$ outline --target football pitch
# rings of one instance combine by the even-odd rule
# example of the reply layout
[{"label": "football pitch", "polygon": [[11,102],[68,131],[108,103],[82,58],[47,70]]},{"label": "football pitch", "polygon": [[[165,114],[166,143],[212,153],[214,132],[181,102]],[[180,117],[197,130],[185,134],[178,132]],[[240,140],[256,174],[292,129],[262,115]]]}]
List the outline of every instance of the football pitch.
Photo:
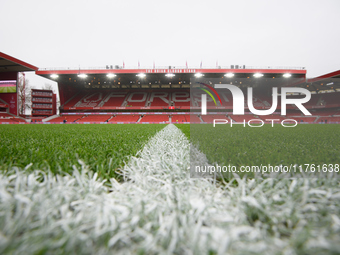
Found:
[{"label": "football pitch", "polygon": [[302,175],[291,178],[255,178],[251,175],[242,175],[223,180],[190,177],[190,142],[200,150],[197,160],[205,158],[208,163],[231,164],[237,166],[267,164],[277,165],[296,164],[335,165],[340,163],[340,127],[336,125],[299,125],[294,128],[272,127],[251,128],[220,126],[213,130],[210,124],[190,125],[133,124],[101,125],[92,124],[38,125],[0,125],[0,235],[0,253],[5,254],[68,254],[72,253],[93,254],[246,254],[336,254],[340,249],[340,190],[338,174],[334,171],[319,178],[306,178]]},{"label": "football pitch", "polygon": [[1,144],[0,153],[0,170],[5,171],[14,166],[24,168],[28,165],[32,164],[28,170],[33,169],[39,169],[47,172],[49,170],[53,173],[72,173],[74,165],[79,166],[78,160],[80,160],[89,166],[90,170],[96,172],[100,177],[105,178],[118,177],[115,171],[127,161],[128,156],[135,155],[156,132],[162,129],[166,125],[97,125],[93,124],[85,125],[68,125],[57,124],[53,125],[0,125],[0,140]]},{"label": "football pitch", "polygon": [[[269,166],[273,167],[284,166],[292,172],[299,172],[310,173],[313,171],[321,175],[330,168],[339,173],[340,152],[340,130],[339,125],[335,124],[328,125],[308,124],[301,124],[294,127],[284,127],[280,125],[273,125],[267,124],[262,127],[253,127],[238,125],[231,127],[228,125],[217,125],[214,128],[212,124],[200,125],[202,124],[192,124],[189,131],[187,126],[186,134],[190,131],[191,142],[197,145],[202,152],[207,156],[209,163],[214,163],[220,166],[232,166],[236,169],[241,169],[254,167]],[[251,173],[247,175],[253,176]]]},{"label": "football pitch", "polygon": [[0,87],[0,93],[15,93],[16,91],[16,86],[10,86],[6,87]]},{"label": "football pitch", "polygon": [[[159,124],[137,125],[122,124],[116,125],[98,125],[94,124],[80,125],[66,125],[0,125],[1,156],[0,161],[1,170],[5,171],[14,166],[23,168],[32,163],[30,169],[39,169],[45,171],[49,170],[53,173],[71,173],[74,165],[79,165],[78,159],[82,161],[101,177],[108,179],[112,177],[119,178],[115,172],[118,168],[123,166],[130,156],[134,156],[156,132],[160,131],[165,125]],[[340,130],[339,125],[320,125],[316,124],[300,125],[294,128],[285,128],[279,125],[266,125],[260,128],[254,128],[239,126],[232,127],[225,125],[218,125],[214,127],[210,124],[177,124],[176,126],[193,142],[206,155],[209,162],[224,165],[232,164],[238,167],[245,165],[289,165],[293,164],[302,165],[308,164],[318,166],[340,164]]]}]

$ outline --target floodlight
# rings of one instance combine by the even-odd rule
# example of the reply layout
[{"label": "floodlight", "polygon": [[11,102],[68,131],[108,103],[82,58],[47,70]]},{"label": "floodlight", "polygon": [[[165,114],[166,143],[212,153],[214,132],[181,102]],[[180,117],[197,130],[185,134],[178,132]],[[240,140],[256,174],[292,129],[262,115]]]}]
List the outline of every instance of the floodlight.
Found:
[{"label": "floodlight", "polygon": [[291,77],[291,74],[290,73],[287,73],[283,74],[284,79],[285,78],[287,78]]},{"label": "floodlight", "polygon": [[52,74],[49,76],[53,79],[57,79],[59,76],[56,74]]},{"label": "floodlight", "polygon": [[200,78],[201,77],[205,75],[201,73],[196,73],[195,76],[196,78]]},{"label": "floodlight", "polygon": [[225,76],[229,78],[233,77],[234,75],[234,73],[228,73],[223,76]]},{"label": "floodlight", "polygon": [[166,77],[170,77],[170,78],[175,76],[175,74],[171,73],[165,74]]},{"label": "floodlight", "polygon": [[144,78],[146,75],[144,73],[140,73],[135,76],[137,76],[141,78]]},{"label": "floodlight", "polygon": [[109,79],[110,78],[116,77],[116,74],[110,73],[106,75]]},{"label": "floodlight", "polygon": [[81,78],[87,78],[87,74],[78,74],[78,77]]},{"label": "floodlight", "polygon": [[261,73],[256,73],[253,75],[256,79],[257,78],[263,77],[263,74]]}]

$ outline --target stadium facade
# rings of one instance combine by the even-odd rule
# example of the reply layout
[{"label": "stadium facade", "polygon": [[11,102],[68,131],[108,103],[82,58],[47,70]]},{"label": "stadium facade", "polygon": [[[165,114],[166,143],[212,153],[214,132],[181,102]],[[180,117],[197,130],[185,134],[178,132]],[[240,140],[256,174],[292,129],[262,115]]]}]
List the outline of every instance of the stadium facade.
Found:
[{"label": "stadium facade", "polygon": [[[235,65],[208,69],[200,68],[178,68],[171,66],[165,68],[133,69],[128,69],[118,66],[109,66],[93,69],[51,69],[37,68],[27,64],[14,58],[16,66],[23,66],[10,76],[5,67],[12,58],[7,55],[1,54],[2,60],[8,62],[1,65],[0,81],[17,77],[19,71],[34,71],[38,75],[57,82],[58,86],[60,102],[59,114],[43,120],[44,122],[57,123],[64,122],[73,123],[168,123],[211,122],[211,116],[202,116],[192,109],[199,104],[199,95],[189,93],[192,83],[209,84],[213,80],[218,80],[222,83],[233,84],[246,92],[248,87],[255,87],[254,100],[256,109],[268,109],[271,105],[271,93],[264,89],[263,84],[267,84],[266,89],[274,86],[279,87],[301,87],[309,90],[312,94],[311,100],[304,105],[311,112],[313,116],[304,116],[291,105],[286,115],[305,123],[340,123],[340,71],[333,72],[313,79],[306,79],[307,72],[304,68],[268,67],[264,68]],[[232,115],[233,99],[226,91],[221,97],[220,103],[216,104],[209,97],[208,106],[211,113],[227,117],[235,121],[239,121],[241,117]],[[9,112],[8,95],[0,93],[0,106],[3,112]],[[290,95],[295,98],[301,95]],[[279,114],[275,113],[275,117],[279,117]]]}]

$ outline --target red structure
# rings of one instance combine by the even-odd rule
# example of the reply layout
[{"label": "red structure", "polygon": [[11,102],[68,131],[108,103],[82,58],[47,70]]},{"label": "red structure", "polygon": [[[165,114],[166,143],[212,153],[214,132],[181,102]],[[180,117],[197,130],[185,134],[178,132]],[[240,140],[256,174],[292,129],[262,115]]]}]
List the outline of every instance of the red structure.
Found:
[{"label": "red structure", "polygon": [[[46,70],[40,69],[35,73],[58,82],[61,105],[60,110],[62,117],[49,120],[52,122],[62,120],[79,123],[105,122],[110,123],[167,123],[210,122],[211,118],[207,116],[200,116],[199,111],[195,114],[189,111],[193,109],[193,101],[199,102],[200,94],[190,94],[190,84],[191,80],[199,77],[201,82],[207,83],[214,78],[220,79],[224,82],[236,85],[246,92],[248,86],[254,85],[254,81],[265,84],[274,84],[278,87],[285,86],[303,87],[312,91],[312,99],[304,105],[313,113],[313,117],[306,117],[299,114],[293,118],[298,118],[300,122],[318,122],[317,113],[324,109],[330,109],[332,114],[338,112],[340,105],[340,86],[337,82],[327,90],[322,82],[326,79],[332,79],[340,72],[333,73],[309,80],[306,79],[306,70],[302,68],[262,68],[242,66],[231,66],[227,68],[201,69],[189,68],[175,68],[171,67],[165,68],[141,69],[126,69],[119,67],[112,69],[56,70]],[[215,105],[213,101],[208,101],[208,109],[216,109],[216,116],[223,116],[238,121],[240,117],[230,114],[233,107],[233,99],[231,93],[227,91],[221,97],[222,105]],[[267,109],[271,104],[271,93],[264,93],[260,86],[254,92],[254,106],[258,109]],[[288,115],[293,116],[297,112],[293,106],[287,105]],[[244,115],[244,119],[252,119],[254,116]],[[277,109],[280,109],[280,99]],[[259,74],[261,78],[254,78]],[[335,117],[332,115],[327,115],[326,117]]]},{"label": "red structure", "polygon": [[32,115],[33,119],[32,120],[42,119],[53,115],[56,115],[57,111],[56,93],[55,95],[52,90],[50,90],[32,89],[31,95],[32,101]]},{"label": "red structure", "polygon": [[[312,95],[311,100],[304,105],[312,113],[310,117],[304,116],[292,105],[288,105],[287,117],[293,117],[301,122],[314,123],[330,123],[339,121],[340,113],[340,70],[311,79],[306,78],[306,70],[302,68],[280,68],[264,67],[266,68],[234,65],[209,69],[197,68],[176,68],[171,66],[164,68],[143,69],[139,67],[135,69],[128,69],[118,66],[107,66],[100,69],[70,69],[56,70],[40,69],[0,52],[0,90],[4,91],[1,81],[17,81],[18,72],[33,71],[38,75],[58,82],[58,87],[60,99],[60,116],[56,116],[49,122],[104,123],[169,123],[210,122],[211,118],[207,116],[200,116],[199,107],[200,109],[199,93],[191,94],[190,84],[193,79],[199,78],[201,83],[208,83],[216,77],[224,83],[236,85],[246,94],[249,86],[254,87],[253,102],[255,109],[268,109],[271,105],[272,96],[265,84],[270,84],[274,87],[302,87],[310,90]],[[40,93],[53,93],[49,91],[44,91],[32,90],[32,118],[42,118],[56,114],[55,95],[44,95]],[[207,100],[207,107],[214,110],[216,116],[226,117],[235,121],[239,121],[240,117],[232,114],[233,98],[229,90],[220,94],[221,98],[217,104],[211,100]],[[4,93],[0,93],[0,111],[17,113],[17,91]],[[278,112],[273,113],[273,117],[279,118],[280,102],[280,96],[278,102]],[[247,114],[242,119],[261,118],[258,116],[252,116]],[[292,98],[302,96],[298,94],[291,94]],[[247,97],[244,104],[247,113]],[[8,87],[14,87],[9,83]]]},{"label": "red structure", "polygon": [[224,76],[227,73],[232,73],[236,76],[232,80],[237,79],[247,79],[257,73],[263,73],[263,79],[281,78],[285,74],[289,73],[294,80],[298,80],[304,82],[306,79],[306,70],[303,68],[294,68],[279,69],[273,68],[264,69],[258,68],[227,68],[216,69],[174,68],[171,67],[162,69],[101,69],[93,70],[89,69],[85,70],[46,70],[40,69],[35,73],[44,77],[58,82],[61,107],[60,106],[61,113],[81,111],[89,111],[93,112],[117,110],[122,111],[140,110],[151,111],[184,110],[190,110],[190,80],[200,74],[202,75],[202,81],[209,81],[210,78],[225,78],[227,82],[231,80]]},{"label": "red structure", "polygon": [[[37,71],[39,69],[34,66],[15,58],[1,52],[0,53],[0,111],[9,113],[13,115],[18,115],[18,92],[17,85],[19,81],[18,76],[19,72],[33,71]],[[15,84],[14,87],[10,85]]]}]

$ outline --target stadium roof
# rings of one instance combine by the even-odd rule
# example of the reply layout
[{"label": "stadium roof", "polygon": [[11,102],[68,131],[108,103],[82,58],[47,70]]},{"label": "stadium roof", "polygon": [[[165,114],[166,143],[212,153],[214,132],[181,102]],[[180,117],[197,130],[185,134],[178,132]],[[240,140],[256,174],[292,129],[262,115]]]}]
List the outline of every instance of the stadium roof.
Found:
[{"label": "stadium roof", "polygon": [[38,70],[38,68],[32,65],[15,58],[1,52],[0,53],[0,72],[19,72],[34,71]]},{"label": "stadium roof", "polygon": [[336,71],[320,76],[310,79],[308,79],[308,82],[315,82],[326,79],[333,78],[340,78],[340,70],[339,70],[337,71]]},{"label": "stadium roof", "polygon": [[36,71],[36,74],[53,80],[62,83],[69,84],[73,84],[76,86],[82,86],[94,88],[180,88],[188,88],[190,83],[190,79],[202,75],[206,78],[225,78],[225,75],[231,73],[234,75],[234,79],[239,78],[248,78],[257,73],[262,73],[264,78],[280,78],[285,74],[289,73],[293,78],[305,78],[306,72],[304,68],[287,69],[269,68],[253,68],[251,69],[244,66],[240,68],[215,68],[211,69],[195,68],[174,68],[170,67],[166,68],[136,69],[125,69],[121,68],[113,69],[108,68],[104,69],[81,69],[52,70],[40,69]]},{"label": "stadium roof", "polygon": [[307,80],[307,85],[310,90],[321,91],[327,91],[331,92],[333,91],[340,90],[340,70],[329,73],[310,79]]}]

